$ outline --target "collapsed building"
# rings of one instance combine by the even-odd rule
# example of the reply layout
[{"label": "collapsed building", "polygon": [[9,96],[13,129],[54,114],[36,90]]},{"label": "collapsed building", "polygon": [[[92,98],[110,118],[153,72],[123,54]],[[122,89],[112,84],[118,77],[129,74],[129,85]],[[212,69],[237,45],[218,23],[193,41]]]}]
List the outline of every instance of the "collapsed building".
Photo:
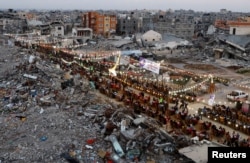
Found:
[{"label": "collapsed building", "polygon": [[249,36],[245,36],[227,35],[219,35],[218,37],[219,41],[224,45],[222,45],[223,53],[225,50],[225,54],[224,57],[229,58],[237,59],[241,59],[247,61],[249,61],[250,43],[250,38]]}]

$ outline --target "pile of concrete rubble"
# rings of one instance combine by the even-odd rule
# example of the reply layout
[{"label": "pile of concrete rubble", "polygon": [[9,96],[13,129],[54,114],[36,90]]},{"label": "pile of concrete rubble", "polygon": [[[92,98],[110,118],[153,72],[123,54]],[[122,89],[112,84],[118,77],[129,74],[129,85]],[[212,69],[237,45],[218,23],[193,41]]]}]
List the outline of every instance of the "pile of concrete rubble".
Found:
[{"label": "pile of concrete rubble", "polygon": [[1,69],[0,88],[0,145],[0,162],[16,162],[20,163],[25,162],[72,162],[87,162],[91,163],[112,162],[117,163],[124,162],[140,162],[144,163],[159,162],[194,162],[177,152],[179,148],[187,146],[191,144],[191,140],[185,136],[177,136],[168,134],[161,124],[154,119],[145,116],[135,114],[130,108],[114,102],[99,94],[98,90],[91,89],[89,82],[86,78],[78,74],[74,75],[61,69],[59,64],[55,64],[48,60],[42,60],[37,53],[29,53],[29,51],[15,47],[0,47],[0,65]]}]

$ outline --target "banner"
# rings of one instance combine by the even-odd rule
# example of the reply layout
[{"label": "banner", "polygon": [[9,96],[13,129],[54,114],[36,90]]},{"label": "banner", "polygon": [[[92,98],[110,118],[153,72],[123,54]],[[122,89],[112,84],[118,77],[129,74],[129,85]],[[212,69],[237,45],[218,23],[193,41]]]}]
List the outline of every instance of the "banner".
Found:
[{"label": "banner", "polygon": [[160,63],[158,63],[148,60],[144,58],[140,58],[139,65],[140,63],[140,67],[141,67],[157,74],[159,74],[160,68]]},{"label": "banner", "polygon": [[213,106],[215,98],[215,94],[211,94],[209,100],[208,101],[208,105]]}]

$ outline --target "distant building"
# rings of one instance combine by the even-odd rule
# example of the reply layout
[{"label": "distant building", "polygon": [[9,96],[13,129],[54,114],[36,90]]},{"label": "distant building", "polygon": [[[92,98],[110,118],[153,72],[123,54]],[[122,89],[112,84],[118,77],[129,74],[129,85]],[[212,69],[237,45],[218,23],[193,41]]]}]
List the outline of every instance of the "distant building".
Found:
[{"label": "distant building", "polygon": [[87,12],[85,13],[84,13],[82,18],[83,20],[83,27],[87,28],[91,28],[93,30],[93,34],[97,35],[108,36],[112,33],[116,31],[116,28],[117,20],[115,15],[111,15],[101,14],[97,12]]},{"label": "distant building", "polygon": [[186,39],[191,39],[193,37],[194,33],[194,24],[191,22],[183,22],[174,19],[172,22],[157,22],[155,25],[155,30],[163,34],[167,33],[168,34],[172,34],[178,37]]},{"label": "distant building", "polygon": [[51,31],[50,29],[50,34],[53,36],[59,37],[64,36],[64,26],[62,22],[52,22],[50,25]]},{"label": "distant building", "polygon": [[58,21],[49,23],[36,26],[36,33],[39,33],[41,35],[49,35],[57,37],[61,37],[64,36],[64,24],[61,22],[56,22]]},{"label": "distant building", "polygon": [[8,11],[6,11],[0,12],[0,25],[1,23],[0,29],[0,33],[20,33],[18,34],[26,32],[28,30],[27,23],[26,19],[22,17],[20,17],[17,13],[17,12],[12,9],[8,9]]},{"label": "distant building", "polygon": [[229,33],[229,27],[226,20],[216,20],[214,24],[215,27],[218,33],[230,34]]},{"label": "distant building", "polygon": [[41,24],[43,25],[39,25],[35,28],[37,28],[37,33],[39,33],[41,35],[49,35],[50,33],[50,25],[48,24]]},{"label": "distant building", "polygon": [[243,18],[243,20],[235,21],[229,21],[228,23],[229,29],[229,33],[233,35],[250,35],[250,17],[246,17],[248,18]]},{"label": "distant building", "polygon": [[220,13],[225,14],[227,14],[228,13],[227,9],[220,9]]},{"label": "distant building", "polygon": [[72,29],[72,36],[75,37],[87,37],[92,38],[93,32],[92,34],[92,29],[89,28],[75,27],[73,28]]},{"label": "distant building", "polygon": [[206,35],[206,33],[208,29],[211,25],[214,25],[217,33],[229,34],[229,30],[228,21],[237,21],[238,17],[240,17],[244,15],[245,14],[239,13],[234,13],[225,9],[221,9],[220,12],[214,13],[203,13],[200,20],[196,22],[195,29],[196,36],[197,35]]},{"label": "distant building", "polygon": [[117,23],[117,31],[115,31],[119,34],[128,34],[126,35],[131,34],[140,33],[142,30],[142,18],[136,18],[132,16],[134,15],[131,15],[129,16],[118,18]]},{"label": "distant building", "polygon": [[147,31],[155,29],[154,28],[154,21],[152,17],[143,17],[142,22],[143,23],[142,28],[142,32],[146,32]]},{"label": "distant building", "polygon": [[174,35],[181,38],[186,39],[190,39],[193,37],[194,33],[194,19],[192,15],[188,13],[171,13],[167,12],[166,15],[161,14],[159,15],[158,20],[154,25],[154,30],[162,34],[169,34]]},{"label": "distant building", "polygon": [[233,35],[250,35],[250,21],[249,23],[237,22],[233,22],[229,23],[229,33]]},{"label": "distant building", "polygon": [[250,16],[245,16],[247,17],[243,17],[242,19],[247,22],[250,22]]},{"label": "distant building", "polygon": [[4,23],[3,25],[3,21],[4,20],[0,19],[0,31],[1,35],[3,33]]},{"label": "distant building", "polygon": [[17,12],[18,17],[21,19],[32,20],[36,20],[37,19],[37,15],[33,13],[24,11],[21,11]]},{"label": "distant building", "polygon": [[242,18],[238,18],[238,20],[232,21],[220,20],[216,20],[215,23],[215,27],[216,27],[218,32],[222,32],[226,34],[237,35],[250,35],[250,17],[244,17]]},{"label": "distant building", "polygon": [[209,26],[216,24],[214,23],[216,19],[216,14],[210,13],[205,13],[203,14],[202,14],[200,19],[195,22],[195,25],[194,32],[197,37],[204,36],[205,36],[208,30]]},{"label": "distant building", "polygon": [[0,32],[3,33],[25,33],[23,32],[27,31],[27,21],[25,19],[15,18],[0,18]]},{"label": "distant building", "polygon": [[33,19],[31,20],[27,20],[27,25],[28,23],[29,28],[31,28],[35,26],[42,25],[43,24],[42,21],[37,20]]},{"label": "distant building", "polygon": [[74,41],[73,40],[74,44],[83,44],[87,42],[88,40],[92,39],[93,35],[93,32],[91,28],[75,27],[73,27],[72,30],[72,36],[68,38],[72,38]]}]

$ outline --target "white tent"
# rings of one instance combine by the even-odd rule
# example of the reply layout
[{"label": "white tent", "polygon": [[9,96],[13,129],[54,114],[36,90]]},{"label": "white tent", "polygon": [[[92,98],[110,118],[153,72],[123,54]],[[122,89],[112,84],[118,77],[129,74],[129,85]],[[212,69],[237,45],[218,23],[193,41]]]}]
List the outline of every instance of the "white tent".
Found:
[{"label": "white tent", "polygon": [[161,41],[162,39],[162,35],[159,33],[152,30],[150,30],[148,31],[142,35],[142,41],[146,42],[150,42]]}]

